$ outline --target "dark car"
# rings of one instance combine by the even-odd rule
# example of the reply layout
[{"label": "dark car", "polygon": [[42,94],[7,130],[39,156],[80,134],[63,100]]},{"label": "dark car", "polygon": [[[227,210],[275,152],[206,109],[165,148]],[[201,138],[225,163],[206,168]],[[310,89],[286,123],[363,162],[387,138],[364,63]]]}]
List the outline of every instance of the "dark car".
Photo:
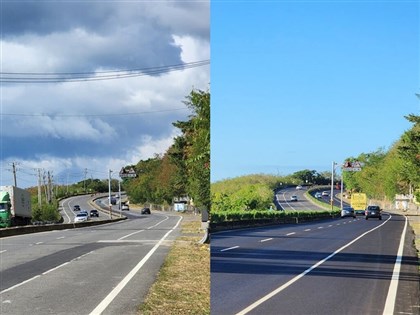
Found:
[{"label": "dark car", "polygon": [[80,206],[78,205],[74,205],[73,207],[73,211],[80,211]]},{"label": "dark car", "polygon": [[91,210],[90,211],[90,217],[99,217],[99,211],[95,209]]},{"label": "dark car", "polygon": [[367,221],[368,219],[369,218],[378,218],[380,221],[382,218],[382,216],[380,207],[376,205],[371,205],[367,207],[365,211],[365,217]]},{"label": "dark car", "polygon": [[141,214],[151,214],[150,208],[144,208],[141,210]]},{"label": "dark car", "polygon": [[343,209],[341,211],[341,218],[350,217],[356,218],[355,212],[353,208],[351,207],[343,207]]}]

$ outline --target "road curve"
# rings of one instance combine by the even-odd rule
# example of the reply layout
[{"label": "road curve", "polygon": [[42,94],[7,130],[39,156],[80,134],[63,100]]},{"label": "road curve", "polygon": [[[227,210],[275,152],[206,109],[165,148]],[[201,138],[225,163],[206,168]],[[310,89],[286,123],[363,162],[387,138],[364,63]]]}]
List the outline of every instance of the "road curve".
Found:
[{"label": "road curve", "polygon": [[138,215],[133,219],[98,226],[30,234],[3,238],[0,241],[1,265],[0,292],[1,304],[0,314],[137,314],[137,307],[143,300],[155,278],[174,238],[180,233],[178,227],[181,217],[155,211],[150,215]]}]

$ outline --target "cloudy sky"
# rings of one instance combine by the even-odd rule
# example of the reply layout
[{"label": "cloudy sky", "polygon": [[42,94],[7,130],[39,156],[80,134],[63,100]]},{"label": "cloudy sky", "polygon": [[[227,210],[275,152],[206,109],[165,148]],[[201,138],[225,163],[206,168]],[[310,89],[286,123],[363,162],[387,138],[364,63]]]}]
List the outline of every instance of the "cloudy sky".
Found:
[{"label": "cloudy sky", "polygon": [[182,102],[192,89],[210,90],[210,16],[209,1],[42,1],[1,1],[1,46],[0,137],[1,185],[13,185],[12,163],[16,164],[17,184],[21,187],[36,186],[38,169],[51,172],[56,183],[63,184],[82,180],[85,176],[89,178],[107,178],[109,169],[114,170],[114,179],[121,167],[166,151],[178,133],[171,123],[178,120],[187,120],[191,113]]}]

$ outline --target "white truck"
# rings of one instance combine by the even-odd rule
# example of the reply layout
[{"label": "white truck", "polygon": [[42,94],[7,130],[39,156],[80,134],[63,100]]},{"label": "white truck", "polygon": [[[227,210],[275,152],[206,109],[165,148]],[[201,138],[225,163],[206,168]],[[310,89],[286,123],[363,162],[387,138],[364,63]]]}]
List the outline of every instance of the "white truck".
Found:
[{"label": "white truck", "polygon": [[30,224],[32,216],[31,203],[31,196],[29,191],[13,186],[0,186],[0,227],[7,227],[21,225],[25,225]]}]

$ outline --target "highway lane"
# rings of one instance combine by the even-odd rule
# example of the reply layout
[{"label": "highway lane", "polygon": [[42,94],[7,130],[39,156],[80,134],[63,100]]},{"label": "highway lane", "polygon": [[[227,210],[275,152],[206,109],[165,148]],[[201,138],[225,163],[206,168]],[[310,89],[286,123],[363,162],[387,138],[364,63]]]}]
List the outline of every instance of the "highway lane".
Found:
[{"label": "highway lane", "polygon": [[149,290],[174,238],[179,234],[178,225],[180,220],[180,216],[154,212],[150,215],[139,215],[134,219],[97,226],[8,237],[0,239],[1,270],[0,287],[0,314],[101,314],[137,314],[137,308]]},{"label": "highway lane", "polygon": [[[294,187],[290,187],[288,188],[282,189],[276,192],[276,198],[278,205],[280,205],[283,210],[303,211],[310,210],[326,210],[318,205],[308,200],[305,196],[307,189],[305,186],[303,189],[297,189]],[[299,201],[291,201],[291,196],[296,195]]]},{"label": "highway lane", "polygon": [[419,314],[419,277],[417,260],[411,232],[405,233],[402,262],[398,288],[396,297],[387,298],[391,280],[397,276],[393,274],[402,232],[405,226],[405,217],[384,215],[383,220],[345,219],[337,219],[313,223],[224,232],[212,234],[211,251],[211,314],[384,314],[385,305],[391,301],[395,302],[395,312],[407,314]]}]

